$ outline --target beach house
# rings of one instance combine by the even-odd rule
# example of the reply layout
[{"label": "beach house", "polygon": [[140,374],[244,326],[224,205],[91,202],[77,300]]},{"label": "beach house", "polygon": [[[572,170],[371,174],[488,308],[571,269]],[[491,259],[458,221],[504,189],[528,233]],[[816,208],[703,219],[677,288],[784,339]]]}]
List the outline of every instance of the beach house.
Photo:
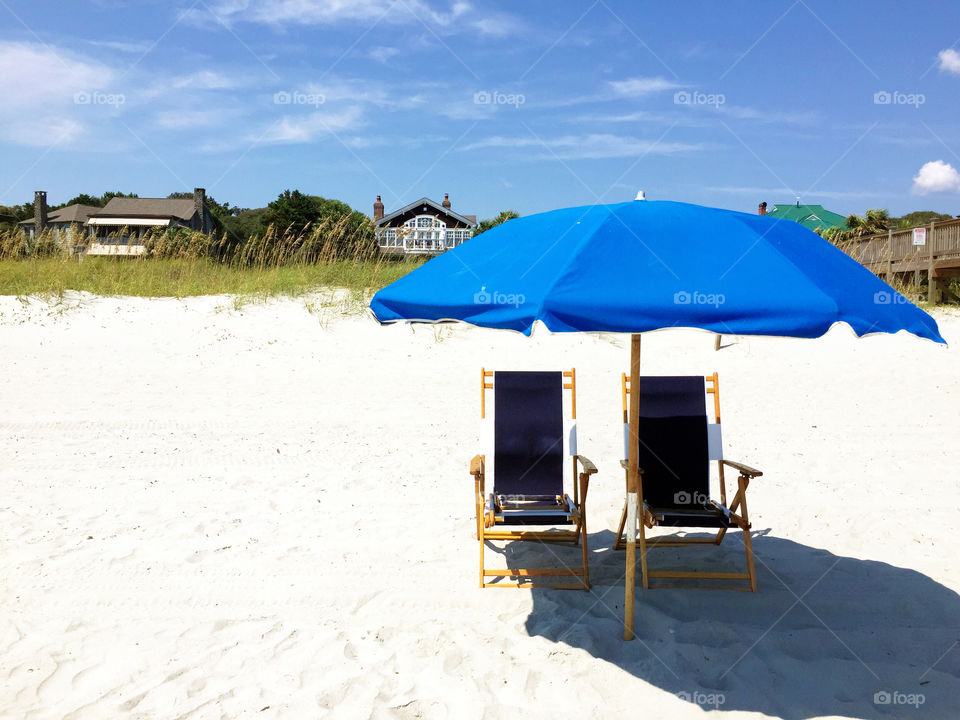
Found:
[{"label": "beach house", "polygon": [[195,188],[191,198],[157,198],[113,197],[104,207],[76,204],[48,212],[46,191],[36,191],[34,201],[34,217],[18,223],[30,239],[45,231],[52,232],[54,239],[90,255],[141,255],[144,251],[143,241],[148,231],[158,227],[181,227],[208,233],[214,232],[215,225],[207,203],[204,188]]},{"label": "beach house", "polygon": [[441,204],[424,197],[389,214],[384,215],[384,206],[378,194],[375,202],[373,218],[377,242],[382,253],[389,255],[437,255],[461,244],[473,236],[477,224],[476,215],[463,215],[452,211],[449,195],[445,193]]},{"label": "beach house", "polygon": [[83,235],[86,223],[91,215],[101,210],[99,207],[81,204],[76,204],[57,209],[52,211],[48,211],[47,200],[47,193],[43,191],[36,191],[34,201],[34,217],[20,222],[17,225],[25,232],[30,240],[34,239],[37,233],[37,228],[50,231],[55,239],[62,242],[66,240],[68,231],[73,230],[76,235]]},{"label": "beach house", "polygon": [[90,236],[90,241],[86,253],[90,255],[138,255],[144,252],[143,239],[148,232],[158,227],[174,228],[181,227],[211,234],[215,226],[206,201],[205,189],[195,187],[192,199],[114,197],[104,207],[87,220]]},{"label": "beach house", "polygon": [[786,204],[767,206],[766,202],[760,205],[759,214],[765,214],[775,217],[794,221],[813,231],[822,231],[835,227],[846,229],[846,217],[828,210],[821,205],[800,204],[798,200],[795,204]]}]

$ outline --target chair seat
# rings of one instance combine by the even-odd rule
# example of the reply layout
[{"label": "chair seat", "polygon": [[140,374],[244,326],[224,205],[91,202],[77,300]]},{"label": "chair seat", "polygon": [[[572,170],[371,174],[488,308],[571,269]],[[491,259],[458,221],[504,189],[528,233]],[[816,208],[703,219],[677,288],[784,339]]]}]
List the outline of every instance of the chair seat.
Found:
[{"label": "chair seat", "polygon": [[650,507],[649,509],[659,520],[658,524],[662,526],[681,527],[726,528],[736,527],[735,523],[720,509],[707,506],[688,509],[684,508],[662,508]]},{"label": "chair seat", "polygon": [[499,519],[500,515],[498,513],[496,525],[570,525],[574,524],[574,520],[567,513],[549,514],[544,514],[529,512],[523,512],[521,513],[512,513],[504,514],[502,520]]},{"label": "chair seat", "polygon": [[497,525],[566,525],[573,524],[574,520],[571,513],[571,507],[566,497],[550,496],[528,496],[522,501],[509,501],[501,496],[496,499],[494,513],[497,518]]}]

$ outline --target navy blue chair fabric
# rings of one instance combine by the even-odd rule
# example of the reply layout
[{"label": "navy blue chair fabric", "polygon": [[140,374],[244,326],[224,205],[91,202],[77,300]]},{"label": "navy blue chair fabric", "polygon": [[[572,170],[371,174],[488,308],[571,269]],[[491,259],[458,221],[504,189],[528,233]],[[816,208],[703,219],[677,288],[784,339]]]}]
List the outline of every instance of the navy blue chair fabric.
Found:
[{"label": "navy blue chair fabric", "polygon": [[[563,377],[561,372],[532,372],[507,371],[494,373],[495,408],[494,429],[494,494],[531,498],[540,497],[553,497],[563,494]],[[537,522],[531,517],[528,522]]]},{"label": "navy blue chair fabric", "polygon": [[709,496],[709,471],[705,383],[703,376],[640,377],[639,465],[643,472],[642,479],[644,500],[651,509],[675,509],[679,511],[677,524],[682,524],[689,511],[701,511]]}]

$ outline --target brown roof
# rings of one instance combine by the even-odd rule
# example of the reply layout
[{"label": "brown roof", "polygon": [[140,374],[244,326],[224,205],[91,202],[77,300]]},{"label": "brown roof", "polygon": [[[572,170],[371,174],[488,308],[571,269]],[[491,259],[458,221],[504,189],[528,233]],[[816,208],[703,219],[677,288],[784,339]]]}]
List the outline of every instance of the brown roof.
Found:
[{"label": "brown roof", "polygon": [[[101,211],[99,207],[80,204],[74,204],[50,212],[47,219],[48,223],[85,223],[90,216]],[[21,225],[34,225],[34,218],[29,218],[19,223]]]},{"label": "brown roof", "polygon": [[70,222],[85,223],[88,218],[93,214],[99,212],[101,208],[94,206],[79,204],[74,204],[49,213],[48,218],[48,222]]},{"label": "brown roof", "polygon": [[195,213],[194,199],[132,198],[113,197],[102,210],[95,214],[99,217],[172,217],[187,221],[191,219]]},{"label": "brown roof", "polygon": [[411,212],[415,212],[418,206],[431,207],[438,212],[473,226],[477,224],[475,215],[462,215],[426,197],[424,197],[419,200],[411,203],[400,209],[387,214],[374,222],[375,226],[382,227],[390,227],[393,220],[400,218]]}]

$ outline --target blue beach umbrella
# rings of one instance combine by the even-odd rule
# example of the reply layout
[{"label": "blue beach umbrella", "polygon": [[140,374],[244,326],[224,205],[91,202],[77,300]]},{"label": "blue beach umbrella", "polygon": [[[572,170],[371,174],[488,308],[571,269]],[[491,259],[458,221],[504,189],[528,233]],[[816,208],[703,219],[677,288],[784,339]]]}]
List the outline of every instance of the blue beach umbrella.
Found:
[{"label": "blue beach umbrella", "polygon": [[[631,332],[631,387],[639,386],[640,333],[670,327],[698,328],[723,334],[815,338],[824,334],[836,323],[846,323],[858,336],[903,331],[944,344],[935,320],[854,260],[811,231],[792,221],[670,201],[636,201],[562,209],[509,221],[437,257],[376,293],[369,307],[381,323],[463,321],[474,325],[531,333],[537,320],[552,332]],[[636,516],[628,518],[625,640],[632,637]],[[635,508],[639,482],[635,442],[630,444],[626,507]],[[630,434],[635,439],[640,406],[631,393]]]}]

